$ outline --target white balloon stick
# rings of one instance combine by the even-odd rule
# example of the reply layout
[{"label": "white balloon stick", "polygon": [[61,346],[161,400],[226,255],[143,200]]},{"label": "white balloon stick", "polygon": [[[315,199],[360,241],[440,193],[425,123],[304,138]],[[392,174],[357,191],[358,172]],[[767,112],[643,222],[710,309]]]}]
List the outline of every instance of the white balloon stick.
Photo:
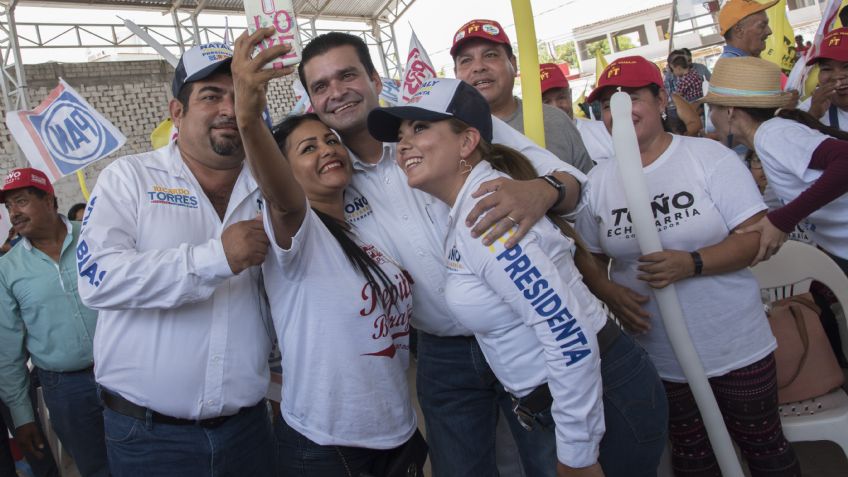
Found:
[{"label": "white balloon stick", "polygon": [[126,27],[135,35],[145,42],[165,59],[172,67],[176,68],[179,60],[176,56],[169,51],[163,45],[158,42],[146,31],[141,28],[133,22],[127,19],[122,19]]},{"label": "white balloon stick", "polygon": [[[653,290],[671,345],[694,396],[707,430],[708,435],[723,475],[727,477],[743,477],[743,472],[717,404],[685,323],[682,310],[673,284],[660,289]],[[612,95],[610,106],[613,120],[612,135],[615,153],[633,227],[642,253],[647,254],[663,250],[659,236],[656,229],[635,130],[632,120],[632,103],[629,94],[620,91]]]}]

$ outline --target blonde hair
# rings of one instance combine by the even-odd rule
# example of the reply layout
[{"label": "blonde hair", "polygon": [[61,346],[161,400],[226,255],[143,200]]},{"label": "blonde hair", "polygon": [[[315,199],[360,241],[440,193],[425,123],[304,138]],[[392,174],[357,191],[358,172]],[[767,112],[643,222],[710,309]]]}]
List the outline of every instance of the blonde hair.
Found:
[{"label": "blonde hair", "polygon": [[[499,144],[492,144],[482,138],[477,147],[482,159],[488,162],[494,169],[506,174],[516,180],[530,180],[538,178],[538,174],[529,159],[520,152],[507,146]],[[571,225],[565,219],[549,211],[546,215],[560,230],[563,234],[574,241],[578,251],[588,253],[588,250],[582,240]],[[452,131],[457,134],[462,133],[471,126],[460,120],[452,118],[447,120]]]}]

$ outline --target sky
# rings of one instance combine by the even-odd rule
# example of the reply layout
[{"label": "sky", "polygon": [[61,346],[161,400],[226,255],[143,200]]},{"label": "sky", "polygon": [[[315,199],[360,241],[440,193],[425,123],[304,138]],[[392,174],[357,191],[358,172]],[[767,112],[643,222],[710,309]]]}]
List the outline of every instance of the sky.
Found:
[{"label": "sky", "polygon": [[[516,38],[510,0],[416,0],[394,27],[400,58],[405,58],[413,28],[438,71],[443,67],[451,74],[453,64],[448,52],[454,32],[464,23],[475,18],[493,19],[501,23],[511,38]],[[537,38],[560,43],[572,38],[572,29],[589,23],[670,2],[665,0],[533,0],[531,3],[534,15]],[[16,19],[19,24],[31,22],[48,23],[67,23],[69,17],[80,23],[115,23],[120,22],[116,15],[129,19],[140,25],[170,24],[170,17],[157,11],[80,9],[73,10],[19,6],[16,12]],[[22,54],[24,63],[40,63],[50,61],[79,62],[87,61],[87,52],[78,49],[46,50],[24,49]],[[223,24],[223,15],[201,15],[201,24]],[[229,23],[234,26],[243,24],[243,16],[229,15]],[[21,35],[26,35],[26,27],[21,27]],[[597,8],[600,1],[605,8]],[[56,33],[62,29],[55,28]]]}]

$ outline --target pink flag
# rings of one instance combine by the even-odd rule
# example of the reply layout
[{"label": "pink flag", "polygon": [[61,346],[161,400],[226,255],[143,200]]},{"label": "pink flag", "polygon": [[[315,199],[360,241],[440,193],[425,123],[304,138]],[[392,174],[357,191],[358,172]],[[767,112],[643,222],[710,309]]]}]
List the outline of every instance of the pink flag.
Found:
[{"label": "pink flag", "polygon": [[421,86],[423,82],[436,77],[436,72],[424,48],[413,31],[410,43],[409,52],[402,79],[402,85],[401,89],[402,97],[402,103],[408,102]]}]

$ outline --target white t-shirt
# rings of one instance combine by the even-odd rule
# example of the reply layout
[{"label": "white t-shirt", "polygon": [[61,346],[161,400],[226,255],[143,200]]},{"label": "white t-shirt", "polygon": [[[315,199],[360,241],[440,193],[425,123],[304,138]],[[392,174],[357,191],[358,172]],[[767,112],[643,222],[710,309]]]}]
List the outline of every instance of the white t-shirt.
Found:
[{"label": "white t-shirt", "polygon": [[587,290],[573,261],[574,244],[548,220],[539,221],[518,245],[508,250],[503,249],[506,238],[489,247],[483,246],[480,238],[473,239],[463,220],[477,202],[470,195],[482,182],[504,176],[484,161],[475,166],[458,195],[449,217],[449,227],[444,249],[447,272],[446,298],[449,308],[458,321],[473,332],[493,372],[508,391],[519,397],[527,395],[538,386],[547,382],[554,398],[552,412],[556,425],[557,451],[560,461],[575,467],[584,467],[597,462],[599,444],[604,432],[600,360],[596,334],[606,323],[606,316],[595,297]]},{"label": "white t-shirt", "polygon": [[[710,139],[674,136],[669,148],[652,164],[643,168],[663,249],[690,251],[717,244],[726,238],[731,230],[765,208],[752,176],[733,151]],[[718,275],[695,277],[679,281],[675,285],[689,331],[708,377],[719,376],[757,361],[777,347],[764,313],[758,285],[751,271],[746,269]],[[616,160],[603,162],[590,172],[584,198],[586,205],[578,216],[577,228],[592,252],[605,254],[612,258],[611,279],[643,295],[652,296],[650,287],[638,277],[638,258],[641,254],[630,219]],[[678,382],[686,381],[672,350],[655,300],[651,299],[645,306],[651,317],[651,332],[636,337],[650,355],[662,379]]]},{"label": "white t-shirt", "polygon": [[[848,111],[838,108],[837,107],[837,117],[839,124],[836,126],[843,131],[848,131]],[[808,112],[811,106],[812,97],[811,96],[798,105],[798,109]],[[830,126],[830,112],[826,111],[824,115],[818,120],[826,125]]]},{"label": "white t-shirt", "polygon": [[590,158],[596,163],[610,158],[614,156],[614,150],[611,135],[602,121],[577,118],[573,121],[577,129],[580,134]]},{"label": "white t-shirt", "polygon": [[405,374],[408,363],[409,322],[412,311],[411,285],[394,260],[383,253],[353,227],[357,244],[371,256],[391,280],[398,299],[384,306],[388,294],[385,290],[381,300],[314,211],[309,209],[288,251],[277,246],[267,207],[264,214],[265,230],[271,242],[272,252],[263,265],[263,274],[280,346],[284,381],[281,404],[282,416],[291,427],[318,444],[385,449],[397,447],[408,440],[416,428],[416,416],[412,407]]},{"label": "white t-shirt", "polygon": [[[777,196],[783,204],[790,202],[817,181],[823,171],[808,168],[813,152],[824,141],[830,137],[794,121],[781,118],[773,118],[761,124],[754,135],[754,147],[760,159],[769,182]],[[843,258],[848,258],[848,193],[843,195],[815,211],[799,224],[810,239],[829,252]]]}]

